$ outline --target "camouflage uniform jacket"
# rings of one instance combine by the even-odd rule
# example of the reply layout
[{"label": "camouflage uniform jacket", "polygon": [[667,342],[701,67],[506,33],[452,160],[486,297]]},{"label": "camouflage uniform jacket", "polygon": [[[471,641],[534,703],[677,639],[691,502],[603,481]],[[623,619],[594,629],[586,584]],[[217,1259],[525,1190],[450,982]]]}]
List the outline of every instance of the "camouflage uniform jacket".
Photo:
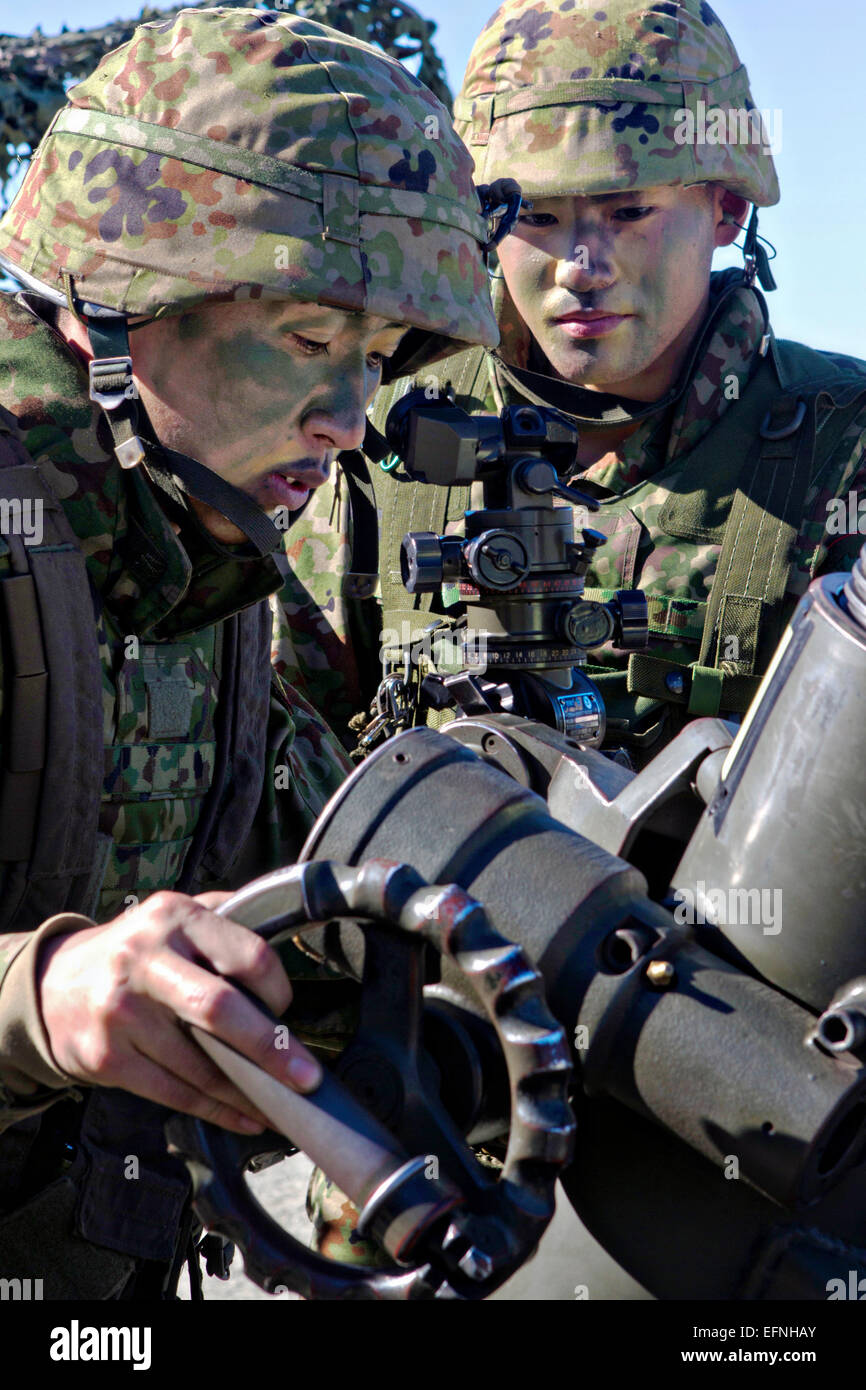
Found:
[{"label": "camouflage uniform jacket", "polygon": [[[93,603],[93,643],[98,646],[102,678],[102,793],[98,813],[98,851],[86,910],[97,923],[114,918],[123,908],[161,888],[229,886],[294,860],[320,808],[344,778],[348,764],[338,744],[301,696],[270,667],[257,676],[268,733],[257,743],[259,766],[247,767],[245,801],[230,766],[225,768],[218,802],[198,868],[187,884],[183,865],[205,810],[227,740],[224,651],[233,614],[253,614],[255,641],[245,649],[267,661],[279,571],[272,561],[245,558],[242,550],[222,548],[181,516],[177,533],[140,470],[120,470],[101,430],[98,409],[89,401],[84,366],[51,330],[22,304],[4,295],[0,301],[0,422],[5,436],[23,447],[64,512],[83,556]],[[83,1108],[91,1116],[90,1173],[99,1177],[76,1237],[140,1258],[168,1259],[176,1232],[170,1228],[185,1195],[185,1178],[160,1169],[164,1142],[152,1106],[122,1092],[93,1090]],[[44,1106],[77,1092],[62,1088],[40,1021],[32,986],[33,911],[8,898],[10,864],[0,861],[0,899],[5,931],[23,936],[0,960],[0,1084],[0,1149],[0,1211],[17,1207],[16,1193],[33,1156]],[[140,1204],[106,1198],[106,1171],[117,1177],[117,1149],[143,1154],[142,1125],[151,1127],[156,1175],[149,1205],[146,1180],[135,1185]],[[0,536],[0,586],[10,573],[10,544]],[[130,1272],[127,1258],[119,1270],[108,1271],[92,1296],[105,1297],[105,1281]],[[247,752],[233,733],[229,742],[239,767]],[[79,1280],[54,1296],[70,1296],[91,1286]],[[243,872],[231,874],[232,860],[244,849]],[[10,672],[8,664],[0,688],[7,708]],[[120,1208],[132,1235],[113,1226]],[[169,1214],[158,1202],[172,1186]],[[243,690],[236,684],[231,699],[236,707]],[[9,750],[0,746],[2,765],[9,766]],[[137,1139],[123,1143],[124,1125]]]},{"label": "camouflage uniform jacket", "polygon": [[[710,595],[722,543],[718,533],[703,541],[679,541],[660,526],[660,513],[671,494],[700,486],[701,478],[685,481],[689,458],[717,424],[735,423],[738,406],[765,353],[777,351],[758,292],[735,284],[739,271],[713,275],[710,304],[693,367],[678,400],[659,416],[650,416],[611,454],[572,479],[577,486],[595,494],[602,506],[589,522],[609,535],[586,578],[588,591],[642,587],[650,600],[650,654],[686,665],[697,658],[702,614]],[[341,594],[341,572],[348,564],[351,523],[338,477],[333,487],[322,489],[287,540],[290,555],[299,558],[280,596],[293,630],[292,642],[280,645],[282,669],[290,679],[299,679],[336,729],[343,731],[351,710],[367,703],[376,685],[382,601],[352,602]],[[862,545],[866,525],[866,396],[847,413],[841,433],[833,426],[844,413],[830,409],[827,395],[818,396],[814,462],[788,572],[785,617],[818,573],[849,570]],[[411,529],[459,529],[465,507],[479,505],[480,497],[465,488],[434,489],[373,469],[381,525],[380,572],[386,595],[384,627],[394,628],[394,581],[407,509],[396,516],[393,495],[408,486],[419,506]],[[627,690],[627,656],[607,647],[595,653],[587,672],[600,679],[617,738],[628,728],[631,746],[657,748],[675,733],[689,712],[658,695],[646,696]],[[436,365],[436,380],[453,380],[460,404],[474,412],[491,411],[527,399],[512,369],[533,365],[518,349],[527,335],[500,315],[502,346],[482,364],[476,350]],[[403,378],[378,394],[372,415],[381,430],[390,405],[414,384],[425,385],[434,378],[419,374],[416,382]],[[436,596],[406,596],[401,609],[417,609],[416,641],[429,621],[428,612],[455,613]],[[866,364],[851,359],[810,353],[808,361],[836,365],[866,383]],[[421,493],[442,492],[433,527]],[[707,500],[718,512],[725,496]],[[317,668],[326,653],[328,669]]]}]

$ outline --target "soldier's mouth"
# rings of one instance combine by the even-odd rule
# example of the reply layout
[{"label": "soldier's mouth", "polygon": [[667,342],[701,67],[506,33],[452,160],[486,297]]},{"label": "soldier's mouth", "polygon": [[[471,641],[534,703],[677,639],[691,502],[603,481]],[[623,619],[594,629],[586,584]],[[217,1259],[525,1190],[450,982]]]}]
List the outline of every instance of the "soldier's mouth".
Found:
[{"label": "soldier's mouth", "polygon": [[279,506],[295,511],[306,503],[311,489],[310,485],[293,475],[274,470],[263,479],[258,492],[258,500],[265,510],[271,510]]},{"label": "soldier's mouth", "polygon": [[586,310],[582,311],[574,311],[553,319],[554,324],[570,336],[576,338],[590,338],[603,336],[613,331],[623,322],[632,316],[596,310]]},{"label": "soldier's mouth", "polygon": [[257,499],[264,510],[271,510],[280,505],[290,510],[297,510],[305,504],[312,489],[319,486],[324,480],[322,468],[309,469],[293,469],[286,468],[274,470],[266,475],[259,486]]},{"label": "soldier's mouth", "polygon": [[275,472],[269,475],[266,481],[267,488],[277,499],[276,505],[282,505],[294,510],[302,506],[307,500],[310,490],[309,486],[280,473]]}]

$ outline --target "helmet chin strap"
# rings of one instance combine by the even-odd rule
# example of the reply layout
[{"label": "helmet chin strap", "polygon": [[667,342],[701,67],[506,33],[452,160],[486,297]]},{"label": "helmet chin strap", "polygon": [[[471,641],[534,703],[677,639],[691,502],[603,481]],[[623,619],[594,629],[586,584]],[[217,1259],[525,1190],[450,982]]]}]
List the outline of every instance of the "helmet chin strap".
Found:
[{"label": "helmet chin strap", "polygon": [[102,408],[112,436],[115,453],[122,468],[133,468],[141,464],[153,482],[177,504],[184,505],[187,497],[191,496],[213,508],[244,533],[261,556],[269,555],[281,542],[281,533],[260,507],[247,495],[193,458],[164,446],[140,433],[142,419],[148,423],[133,376],[129,342],[129,326],[124,316],[85,320],[93,358],[90,364],[90,398]]},{"label": "helmet chin strap", "polygon": [[758,209],[755,205],[746,232],[746,238],[743,246],[744,264],[744,274],[749,285],[753,285],[756,278],[764,290],[770,292],[776,289],[777,285],[770,267],[770,259],[764,247],[769,245],[775,256],[775,247],[758,233]]}]

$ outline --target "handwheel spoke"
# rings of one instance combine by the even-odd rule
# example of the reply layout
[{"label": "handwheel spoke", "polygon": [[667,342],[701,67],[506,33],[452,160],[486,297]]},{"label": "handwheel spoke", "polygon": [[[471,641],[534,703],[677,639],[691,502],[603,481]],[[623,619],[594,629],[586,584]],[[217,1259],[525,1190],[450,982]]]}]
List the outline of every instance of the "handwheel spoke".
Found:
[{"label": "handwheel spoke", "polygon": [[405,1058],[413,1067],[417,1062],[423,998],[425,943],[402,932],[373,927],[365,931],[365,953],[358,1039],[366,1038],[390,1049],[396,1048],[401,1059]]},{"label": "handwheel spoke", "polygon": [[418,1055],[423,997],[424,942],[393,930],[367,925],[365,929],[364,964],[359,1026],[337,1063],[336,1073],[361,1103],[369,1109],[395,1133],[402,1133],[408,1096],[418,1089]]},{"label": "handwheel spoke", "polygon": [[336,1068],[341,1080],[399,1136],[407,1152],[431,1159],[431,1174],[440,1168],[465,1188],[468,1184],[478,1195],[492,1184],[475,1160],[463,1137],[439,1098],[438,1076],[434,1065],[420,1046],[426,947],[422,940],[377,924],[368,924],[365,929],[365,952],[359,1028]]}]

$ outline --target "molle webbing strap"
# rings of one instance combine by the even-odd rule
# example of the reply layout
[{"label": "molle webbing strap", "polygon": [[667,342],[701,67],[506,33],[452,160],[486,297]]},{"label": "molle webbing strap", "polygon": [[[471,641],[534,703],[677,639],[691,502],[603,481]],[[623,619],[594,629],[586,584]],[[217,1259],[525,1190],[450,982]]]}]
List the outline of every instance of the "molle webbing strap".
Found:
[{"label": "molle webbing strap", "polygon": [[446,523],[450,489],[411,481],[408,485],[392,476],[377,481],[378,495],[382,502],[382,554],[380,558],[380,579],[383,626],[394,627],[393,617],[398,613],[404,616],[411,612],[417,615],[430,613],[433,595],[429,593],[410,595],[402,584],[400,566],[400,553],[403,537],[411,531],[441,533]]},{"label": "molle webbing strap", "polygon": [[725,656],[723,643],[732,636],[738,640],[732,655],[733,674],[754,675],[756,668],[765,669],[782,633],[783,600],[787,586],[792,548],[802,521],[805,497],[813,464],[816,408],[814,395],[806,402],[784,396],[773,405],[766,426],[740,479],[734,498],[710,595],[698,663],[699,667],[716,666]]},{"label": "molle webbing strap", "polygon": [[[722,710],[743,713],[749,706],[781,635],[792,546],[799,530],[813,461],[815,430],[815,396],[801,402],[796,396],[779,395],[770,364],[764,358],[741,404],[741,411],[729,421],[730,434],[725,440],[735,459],[750,444],[724,529],[722,547],[706,607],[699,656],[689,667],[650,654],[634,653],[628,663],[628,692],[688,705],[689,714],[714,716]],[[689,502],[674,495],[661,513],[660,524],[681,536]],[[698,449],[708,457],[704,489],[713,486],[713,464],[723,463],[716,453],[725,416]],[[700,507],[695,510],[693,536],[702,535]],[[697,450],[689,459],[694,466]]]},{"label": "molle webbing strap", "polygon": [[662,533],[680,539],[702,543],[723,543],[734,494],[742,479],[754,471],[758,458],[761,428],[769,410],[780,397],[780,386],[771,358],[758,358],[754,372],[741,398],[730,406],[691,451],[681,459],[681,466],[659,513],[658,526]]},{"label": "molle webbing strap", "polygon": [[[821,460],[827,462],[866,393],[866,376],[835,367],[822,355],[796,345],[774,343],[773,358],[785,391],[780,396],[770,359],[763,359],[736,412],[728,412],[689,457],[692,476],[703,480],[700,493],[673,493],[660,514],[660,528],[675,536],[723,542],[706,611],[698,660],[690,666],[648,654],[634,653],[628,661],[628,692],[686,706],[692,715],[715,715],[721,710],[744,713],[755,696],[788,617],[786,598],[792,548],[801,527],[806,493],[813,475],[817,403],[824,394],[834,411],[820,435]],[[725,451],[729,459],[747,455],[723,529],[712,524],[726,505],[724,495]],[[678,677],[672,690],[667,678]]]},{"label": "molle webbing strap", "polygon": [[[43,525],[40,543],[25,546],[20,535],[7,536],[14,574],[0,580],[0,625],[3,635],[4,722],[0,736],[0,862],[3,872],[0,929],[30,930],[59,911],[93,912],[110,841],[97,832],[103,784],[103,705],[95,601],[81,549],[64,511],[14,434],[3,433],[0,419],[0,497],[31,506]],[[264,601],[230,618],[219,705],[224,776],[216,777],[185,863],[184,876],[192,881],[202,860],[209,875],[219,878],[248,834],[260,796],[268,717],[270,609]]]},{"label": "molle webbing strap", "polygon": [[177,891],[195,893],[207,882],[222,878],[241,849],[251,829],[261,796],[266,756],[271,674],[270,645],[272,618],[267,599],[233,614],[224,624],[217,720],[217,763],[213,780],[177,885]]},{"label": "molle webbing strap", "polygon": [[[433,594],[409,595],[402,584],[399,563],[400,547],[404,535],[411,531],[429,531],[439,534],[444,530],[455,489],[418,483],[378,470],[375,487],[381,507],[381,537],[379,565],[383,627],[400,632],[404,621],[410,621],[415,627],[423,627],[422,615],[430,612]],[[427,388],[433,381],[444,389],[449,382],[452,386],[458,402],[474,395],[480,380],[487,372],[487,352],[482,348],[472,348],[448,358],[427,370],[417,384]],[[387,389],[377,403],[373,424],[382,429],[389,409],[411,386],[401,389]],[[465,506],[469,506],[469,488],[459,490],[466,493]]]},{"label": "molle webbing strap", "polygon": [[[675,598],[663,594],[659,595],[647,594],[648,626],[650,635],[667,637],[681,641],[701,641],[707,606],[706,602]],[[585,586],[582,596],[588,601],[603,603],[611,602],[619,591],[614,589]]]},{"label": "molle webbing strap", "polygon": [[15,574],[0,581],[5,632],[4,685],[12,700],[4,721],[0,778],[0,852],[4,867],[2,925],[25,929],[62,910],[89,912],[92,908],[94,865],[99,861],[98,816],[102,783],[102,684],[95,630],[94,604],[84,559],[64,512],[39,473],[16,441],[0,434],[0,494],[12,504],[29,505],[42,524],[40,543],[25,546],[20,535],[7,537]]},{"label": "molle webbing strap", "polygon": [[[350,570],[343,577],[343,593],[347,598],[368,599],[375,593],[379,568],[379,524],[374,489],[364,454],[357,450],[342,452],[337,459],[347,483],[352,522]],[[374,433],[368,425],[368,438]]]},{"label": "molle webbing strap", "polygon": [[[781,637],[787,615],[785,602],[792,550],[802,524],[805,499],[814,468],[817,405],[824,387],[815,381],[802,395],[790,391],[774,402],[761,429],[753,463],[744,469],[733,501],[708,606],[698,665],[724,666],[737,676],[764,673]],[[851,407],[866,393],[866,378],[856,383],[829,383],[827,389],[831,402],[840,404],[822,434],[822,454],[826,459],[851,419]],[[726,659],[725,640],[735,636],[738,654]]]},{"label": "molle webbing strap", "polygon": [[[0,863],[28,859],[38,808],[38,800],[45,755],[48,681],[37,599],[25,547],[19,537],[10,535],[8,546],[13,573],[0,584],[0,605],[5,643],[4,664],[6,668],[5,697],[8,709],[2,742],[2,771],[0,775]],[[29,464],[29,456],[11,436],[0,436],[0,479],[8,484],[0,489],[9,504],[22,499],[12,475]]]},{"label": "molle webbing strap", "polygon": [[[627,678],[627,693],[689,707],[689,713],[715,715],[721,709],[732,712],[745,713],[760,686],[762,677],[730,674],[714,668],[691,666],[643,653],[632,653],[629,659]],[[672,674],[682,678],[682,690],[672,690],[667,683],[667,677]]]},{"label": "molle webbing strap", "polygon": [[48,680],[34,580],[28,570],[7,577],[0,588],[4,631],[8,639],[9,672],[6,682],[8,716],[3,775],[0,781],[0,861],[5,862],[28,858],[37,815],[41,776],[45,763]]}]

